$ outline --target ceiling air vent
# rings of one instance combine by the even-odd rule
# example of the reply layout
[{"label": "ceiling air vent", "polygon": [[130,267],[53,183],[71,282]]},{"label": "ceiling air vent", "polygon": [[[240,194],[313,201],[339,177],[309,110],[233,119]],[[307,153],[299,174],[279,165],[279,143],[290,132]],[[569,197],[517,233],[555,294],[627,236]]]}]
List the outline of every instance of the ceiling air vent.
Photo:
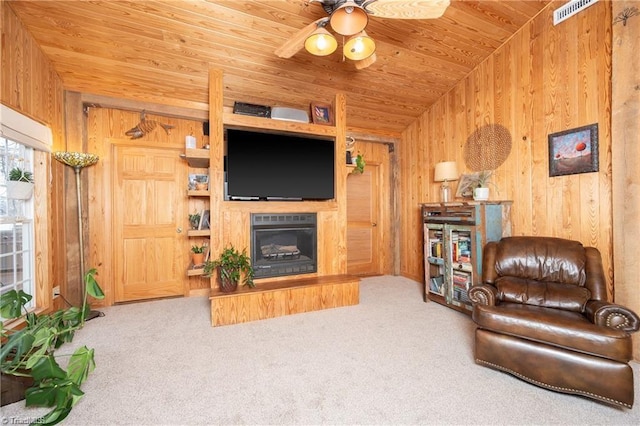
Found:
[{"label": "ceiling air vent", "polygon": [[554,25],[556,25],[590,6],[599,0],[572,0],[568,2],[568,3],[554,11]]}]

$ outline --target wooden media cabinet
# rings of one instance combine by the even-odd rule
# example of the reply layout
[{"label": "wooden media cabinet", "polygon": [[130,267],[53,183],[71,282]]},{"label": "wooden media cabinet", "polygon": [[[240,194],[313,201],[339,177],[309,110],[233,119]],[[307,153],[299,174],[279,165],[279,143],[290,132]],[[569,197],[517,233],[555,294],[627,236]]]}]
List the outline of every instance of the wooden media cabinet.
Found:
[{"label": "wooden media cabinet", "polygon": [[280,281],[266,281],[257,283],[255,288],[239,286],[238,291],[231,293],[225,293],[213,288],[210,293],[212,326],[228,325],[277,317],[287,315],[346,306],[357,305],[359,301],[359,288],[360,278],[352,275],[328,275],[316,277],[303,278]]}]

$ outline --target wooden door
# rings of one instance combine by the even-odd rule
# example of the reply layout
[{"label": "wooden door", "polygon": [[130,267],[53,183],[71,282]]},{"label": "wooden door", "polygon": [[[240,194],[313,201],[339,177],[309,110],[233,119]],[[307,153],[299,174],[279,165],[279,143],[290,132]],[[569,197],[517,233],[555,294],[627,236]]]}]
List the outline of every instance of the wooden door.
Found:
[{"label": "wooden door", "polygon": [[375,275],[381,273],[380,257],[378,253],[380,246],[379,210],[380,202],[377,191],[380,171],[380,165],[367,163],[363,174],[350,174],[347,179],[347,270],[348,274],[365,275]]},{"label": "wooden door", "polygon": [[180,152],[176,149],[121,146],[114,146],[112,182],[113,194],[113,254],[115,273],[115,301],[119,302],[182,295],[186,294],[185,237],[181,228],[187,213],[187,203],[185,197],[186,168],[179,157]]}]

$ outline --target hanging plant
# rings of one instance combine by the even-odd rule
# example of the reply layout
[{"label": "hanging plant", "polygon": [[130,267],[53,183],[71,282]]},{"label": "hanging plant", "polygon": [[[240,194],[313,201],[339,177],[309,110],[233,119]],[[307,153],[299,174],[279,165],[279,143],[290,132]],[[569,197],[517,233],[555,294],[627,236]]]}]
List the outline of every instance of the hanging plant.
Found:
[{"label": "hanging plant", "polygon": [[15,167],[10,170],[7,183],[7,197],[11,199],[27,200],[31,198],[34,186],[32,173],[24,170],[18,167]]}]

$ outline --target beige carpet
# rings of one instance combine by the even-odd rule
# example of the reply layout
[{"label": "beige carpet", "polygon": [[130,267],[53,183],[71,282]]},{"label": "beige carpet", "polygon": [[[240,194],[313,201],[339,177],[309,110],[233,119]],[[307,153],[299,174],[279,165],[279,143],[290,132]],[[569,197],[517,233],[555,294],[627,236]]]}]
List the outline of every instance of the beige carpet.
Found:
[{"label": "beige carpet", "polygon": [[[106,316],[90,321],[66,350],[84,344],[95,348],[97,367],[84,386],[85,396],[63,424],[74,425],[333,424],[435,424],[528,425],[551,424],[599,425],[640,424],[640,403],[632,410],[619,409],[580,397],[560,394],[536,387],[506,374],[475,365],[472,358],[473,324],[469,317],[432,302],[424,304],[419,284],[405,278],[385,276],[363,279],[361,286],[361,301],[359,305],[224,327],[211,328],[208,299],[204,298],[173,299],[117,306],[104,309]],[[43,410],[27,410],[21,402],[2,409],[3,424],[37,416]],[[636,380],[636,395],[640,394],[639,364],[633,363]]]}]

